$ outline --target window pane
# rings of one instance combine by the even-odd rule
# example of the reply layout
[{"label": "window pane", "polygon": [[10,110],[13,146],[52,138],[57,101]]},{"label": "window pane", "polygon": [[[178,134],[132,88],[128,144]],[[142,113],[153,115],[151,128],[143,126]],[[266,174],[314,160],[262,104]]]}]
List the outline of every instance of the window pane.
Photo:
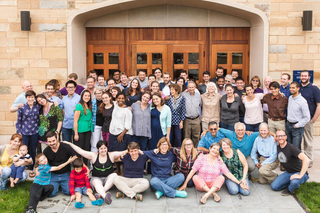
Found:
[{"label": "window pane", "polygon": [[238,71],[239,78],[240,77],[242,77],[242,69],[232,69],[232,71]]},{"label": "window pane", "polygon": [[199,64],[199,53],[189,53],[189,64]]},{"label": "window pane", "polygon": [[217,53],[217,64],[227,64],[227,53]]},{"label": "window pane", "polygon": [[173,79],[176,80],[179,76],[180,78],[180,72],[183,70],[181,69],[174,69],[173,72]]},{"label": "window pane", "polygon": [[183,64],[183,53],[175,53],[173,54],[174,60],[174,64]]},{"label": "window pane", "polygon": [[241,53],[232,53],[232,64],[242,64],[243,62],[242,63],[243,59],[243,54]]},{"label": "window pane", "polygon": [[94,63],[95,64],[104,64],[104,54],[102,53],[93,53]]},{"label": "window pane", "polygon": [[147,53],[137,53],[137,64],[147,64]]},{"label": "window pane", "polygon": [[188,76],[189,80],[197,81],[199,78],[199,70],[197,69],[189,69],[188,72]]},{"label": "window pane", "polygon": [[147,75],[147,69],[137,69],[137,76],[139,73],[139,71],[144,71]]},{"label": "window pane", "polygon": [[119,64],[119,53],[109,53],[109,64]]},{"label": "window pane", "polygon": [[162,53],[152,53],[152,64],[162,64]]},{"label": "window pane", "polygon": [[97,76],[102,75],[104,75],[104,70],[102,69],[93,69],[97,72]]}]

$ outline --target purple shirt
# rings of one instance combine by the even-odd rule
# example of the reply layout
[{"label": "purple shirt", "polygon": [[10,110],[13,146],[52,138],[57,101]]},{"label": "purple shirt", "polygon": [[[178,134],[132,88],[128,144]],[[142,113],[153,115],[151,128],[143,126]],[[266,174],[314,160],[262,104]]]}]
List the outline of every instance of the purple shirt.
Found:
[{"label": "purple shirt", "polygon": [[17,114],[17,124],[16,122],[17,133],[25,135],[31,135],[38,134],[39,122],[39,110],[40,106],[39,105],[35,103],[32,108],[31,110],[30,107],[27,103],[23,106],[24,107],[19,108]]},{"label": "purple shirt", "polygon": [[[84,89],[85,88],[80,85],[77,85],[75,92],[76,94],[80,95],[81,93]],[[67,87],[63,87],[60,91],[60,93],[64,96],[66,96],[68,93],[67,89],[65,88]]]},{"label": "purple shirt", "polygon": [[257,87],[254,91],[253,93],[255,94],[258,93],[263,93],[263,90],[261,88]]}]

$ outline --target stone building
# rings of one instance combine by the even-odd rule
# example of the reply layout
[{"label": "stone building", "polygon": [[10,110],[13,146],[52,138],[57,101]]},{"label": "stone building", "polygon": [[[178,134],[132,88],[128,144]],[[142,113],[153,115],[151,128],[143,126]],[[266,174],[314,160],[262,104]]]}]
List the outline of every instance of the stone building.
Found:
[{"label": "stone building", "polygon": [[[44,85],[49,79],[58,78],[63,84],[66,80],[68,73],[76,72],[83,84],[88,71],[94,68],[100,74],[104,74],[107,79],[116,68],[125,71],[130,75],[136,74],[137,69],[143,69],[149,74],[158,66],[176,76],[180,69],[188,70],[189,76],[201,80],[203,71],[209,70],[213,76],[217,65],[225,67],[225,72],[230,73],[232,69],[237,69],[247,82],[254,74],[262,78],[269,75],[275,80],[280,80],[281,72],[293,74],[293,70],[314,70],[314,84],[319,85],[320,61],[319,47],[320,31],[320,1],[314,0],[169,0],[0,0],[0,143],[5,143],[10,135],[15,132],[16,113],[10,113],[9,109],[17,95],[21,93],[21,84],[26,79],[31,81],[36,92],[44,91]],[[302,31],[302,21],[303,11],[313,10],[312,31]],[[30,11],[31,31],[21,31],[20,11]],[[315,135],[319,135],[320,122],[315,123]]]}]

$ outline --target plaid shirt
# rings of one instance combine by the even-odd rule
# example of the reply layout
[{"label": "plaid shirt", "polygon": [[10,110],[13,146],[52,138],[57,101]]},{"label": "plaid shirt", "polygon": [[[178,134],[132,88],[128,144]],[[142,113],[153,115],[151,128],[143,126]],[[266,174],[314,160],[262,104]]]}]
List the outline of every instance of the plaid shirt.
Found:
[{"label": "plaid shirt", "polygon": [[[173,167],[174,174],[181,173],[187,176],[191,170],[193,165],[195,161],[192,160],[192,156],[191,154],[188,158],[186,155],[187,159],[187,162],[184,162],[181,157],[180,154],[180,148],[173,147],[169,150],[171,151],[177,156],[177,160]],[[199,154],[204,153],[200,151],[196,151],[198,152],[197,156],[199,156]]]},{"label": "plaid shirt", "polygon": [[91,118],[92,122],[92,128],[93,126],[92,132],[94,132],[95,127],[96,123],[97,107],[97,100],[96,98],[92,100],[92,120]]},{"label": "plaid shirt", "polygon": [[288,99],[290,95],[290,89],[289,91],[290,87],[290,84],[289,84],[284,88],[281,84],[280,87],[280,92],[284,94]]}]

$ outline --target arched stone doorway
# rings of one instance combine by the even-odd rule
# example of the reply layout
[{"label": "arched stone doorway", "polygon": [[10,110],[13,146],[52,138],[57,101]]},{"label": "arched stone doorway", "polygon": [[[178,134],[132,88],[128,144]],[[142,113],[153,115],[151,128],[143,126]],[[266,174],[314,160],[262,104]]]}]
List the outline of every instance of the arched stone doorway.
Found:
[{"label": "arched stone doorway", "polygon": [[[86,23],[94,23],[93,20],[99,17],[108,17],[108,14],[121,13],[125,14],[128,10],[134,10],[138,8],[155,7],[170,5],[177,6],[184,6],[190,8],[196,8],[199,10],[214,11],[223,15],[237,17],[243,21],[242,24],[246,21],[251,24],[250,35],[250,75],[266,76],[268,71],[268,32],[269,24],[266,16],[262,11],[240,4],[228,1],[210,0],[205,1],[195,0],[186,0],[182,1],[178,0],[163,1],[159,0],[125,0],[120,2],[111,0],[100,3],[72,12],[68,20],[67,32],[68,46],[68,73],[75,72],[79,75],[80,81],[86,78],[86,31],[85,27]],[[144,25],[136,25],[132,27],[168,27],[168,26],[175,21],[170,18],[163,23],[154,26],[154,23],[146,21]],[[126,24],[125,20],[121,21],[117,20],[112,21],[108,20],[110,27],[131,27],[129,26],[122,26]],[[180,22],[180,27],[199,27],[199,22],[193,22],[187,26],[185,26],[183,22]],[[209,20],[207,23],[201,23],[202,28],[207,24],[211,25]],[[123,17],[128,17],[124,15]]]}]

